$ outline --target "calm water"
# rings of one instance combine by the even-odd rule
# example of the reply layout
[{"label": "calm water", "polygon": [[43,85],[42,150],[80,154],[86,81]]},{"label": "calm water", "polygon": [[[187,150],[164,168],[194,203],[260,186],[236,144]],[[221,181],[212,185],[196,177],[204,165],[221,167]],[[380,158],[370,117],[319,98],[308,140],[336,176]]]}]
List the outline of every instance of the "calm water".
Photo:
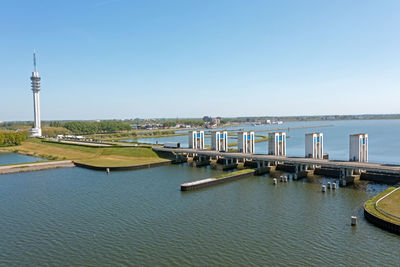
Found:
[{"label": "calm water", "polygon": [[[84,266],[114,265],[179,266],[185,265],[208,266],[212,265],[273,266],[400,266],[400,236],[389,233],[370,224],[364,219],[362,206],[365,201],[388,186],[370,184],[363,190],[340,188],[336,191],[321,193],[319,184],[298,181],[274,186],[268,176],[254,177],[193,192],[179,192],[179,184],[212,176],[220,173],[206,168],[192,168],[185,165],[172,165],[149,169],[133,171],[105,173],[78,168],[69,168],[5,175],[0,175],[0,266],[41,266],[45,265]],[[386,121],[374,122],[356,122],[353,130],[349,128],[349,122],[335,122],[335,127],[323,128],[330,155],[346,157],[349,132],[367,131],[370,135],[370,153],[380,161],[398,162],[395,136],[387,141],[395,142],[392,146],[379,147],[382,139],[389,138],[389,132],[400,132],[398,121]],[[295,141],[304,142],[304,133],[310,130],[290,130],[290,154],[303,153],[303,144],[297,145]],[[359,218],[357,227],[350,227],[350,218],[353,214]]]},{"label": "calm water", "polygon": [[14,153],[0,153],[0,165],[4,165],[20,163],[24,163],[41,161],[45,161],[45,159],[40,158],[32,156],[30,156]]},{"label": "calm water", "polygon": [[[397,266],[400,261],[400,237],[377,228],[365,221],[362,212],[362,203],[376,193],[372,185],[368,191],[340,188],[336,192],[320,193],[320,185],[303,182],[293,182],[273,186],[268,176],[255,177],[194,192],[181,193],[178,184],[217,174],[211,170],[203,168],[193,168],[181,165],[134,171],[106,173],[76,168],[70,168],[0,176],[0,265],[5,266],[73,265],[77,266],[120,265],[145,265],[149,266],[166,265],[195,265],[199,266],[222,265],[338,266],[342,265],[353,266]],[[349,225],[351,215],[357,215],[360,223],[354,228]]]}]

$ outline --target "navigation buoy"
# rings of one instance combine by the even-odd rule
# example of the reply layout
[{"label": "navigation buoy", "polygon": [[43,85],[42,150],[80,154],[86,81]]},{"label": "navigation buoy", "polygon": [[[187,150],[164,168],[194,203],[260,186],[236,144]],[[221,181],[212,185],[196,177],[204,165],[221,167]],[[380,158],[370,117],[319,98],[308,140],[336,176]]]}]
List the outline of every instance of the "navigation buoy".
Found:
[{"label": "navigation buoy", "polygon": [[106,168],[106,173],[109,174],[110,173],[110,169],[108,168]]},{"label": "navigation buoy", "polygon": [[326,185],[322,185],[321,190],[322,192],[326,192]]},{"label": "navigation buoy", "polygon": [[333,190],[337,188],[337,184],[336,183],[332,183],[332,188]]},{"label": "navigation buoy", "polygon": [[356,226],[357,224],[357,217],[355,216],[351,216],[351,224],[352,226]]}]

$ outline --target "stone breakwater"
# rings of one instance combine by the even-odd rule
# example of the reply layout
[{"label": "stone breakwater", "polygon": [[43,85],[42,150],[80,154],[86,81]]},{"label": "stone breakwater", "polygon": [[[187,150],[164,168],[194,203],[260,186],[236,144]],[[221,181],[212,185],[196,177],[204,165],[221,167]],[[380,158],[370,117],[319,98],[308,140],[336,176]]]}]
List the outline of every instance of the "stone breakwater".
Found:
[{"label": "stone breakwater", "polygon": [[65,160],[63,161],[57,161],[43,162],[35,163],[19,164],[3,166],[0,166],[0,174],[6,174],[22,172],[35,171],[50,169],[66,167],[73,167],[75,166],[73,162],[69,160]]}]

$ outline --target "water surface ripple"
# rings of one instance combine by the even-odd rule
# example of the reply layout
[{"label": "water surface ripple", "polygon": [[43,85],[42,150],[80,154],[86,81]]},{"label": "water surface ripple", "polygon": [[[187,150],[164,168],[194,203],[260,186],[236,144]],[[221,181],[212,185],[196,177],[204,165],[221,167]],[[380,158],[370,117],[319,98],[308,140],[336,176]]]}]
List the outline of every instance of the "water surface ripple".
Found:
[{"label": "water surface ripple", "polygon": [[[286,266],[362,266],[395,266],[400,260],[400,237],[379,229],[366,222],[362,213],[362,203],[377,192],[373,190],[357,190],[349,188],[340,188],[335,192],[320,193],[320,184],[313,184],[300,181],[274,186],[268,176],[255,177],[194,192],[179,192],[179,183],[215,175],[217,172],[204,168],[192,168],[182,165],[134,171],[105,173],[77,168],[70,168],[0,176],[0,266],[43,265],[83,265],[87,266],[114,265],[130,266],[134,265],[163,266],[195,265],[199,266],[216,265],[239,265],[258,266],[263,265]],[[360,223],[355,228],[350,226],[350,215],[357,215]]]}]

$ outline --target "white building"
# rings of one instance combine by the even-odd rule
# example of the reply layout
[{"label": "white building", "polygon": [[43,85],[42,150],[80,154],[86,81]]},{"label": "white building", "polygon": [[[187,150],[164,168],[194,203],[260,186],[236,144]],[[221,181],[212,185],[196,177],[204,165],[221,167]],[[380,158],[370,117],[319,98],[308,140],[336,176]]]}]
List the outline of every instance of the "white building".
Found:
[{"label": "white building", "polygon": [[306,134],[305,135],[305,157],[308,158],[323,159],[323,134],[321,133],[308,133]]},{"label": "white building", "polygon": [[238,151],[244,153],[255,153],[255,143],[254,132],[239,132],[238,135]]},{"label": "white building", "polygon": [[204,149],[204,131],[189,131],[189,148],[196,149]]},{"label": "white building", "polygon": [[40,114],[40,81],[41,79],[36,69],[36,55],[35,50],[33,56],[34,66],[34,72],[32,72],[31,83],[31,85],[33,93],[34,115],[34,126],[35,127],[30,130],[32,138],[33,137],[41,137],[42,135],[41,125]]},{"label": "white building", "polygon": [[351,135],[350,136],[350,143],[349,160],[351,161],[368,162],[368,134],[353,134]]},{"label": "white building", "polygon": [[226,131],[221,132],[217,131],[215,131],[211,133],[211,148],[212,150],[221,151],[228,151],[228,132]]},{"label": "white building", "polygon": [[282,156],[286,156],[286,133],[284,132],[272,132],[274,133],[269,133],[268,138],[268,154],[271,155]]}]

